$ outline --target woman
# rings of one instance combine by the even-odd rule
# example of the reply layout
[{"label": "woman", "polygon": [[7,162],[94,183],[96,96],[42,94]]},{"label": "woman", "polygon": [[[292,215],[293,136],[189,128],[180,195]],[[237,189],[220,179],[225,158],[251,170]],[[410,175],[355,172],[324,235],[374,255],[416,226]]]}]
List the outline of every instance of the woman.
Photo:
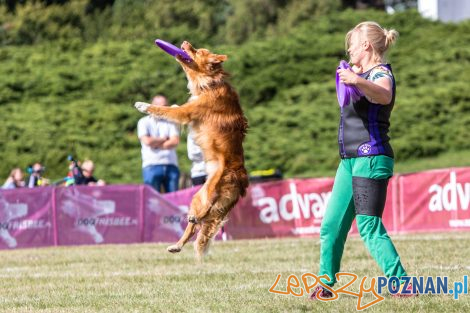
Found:
[{"label": "woman", "polygon": [[[331,198],[324,216],[320,233],[321,247],[319,275],[328,275],[331,281],[321,281],[332,288],[336,281],[335,274],[339,272],[345,240],[355,217],[360,235],[370,253],[387,277],[395,276],[399,278],[407,275],[401,263],[400,258],[382,223],[382,217],[389,178],[393,175],[394,157],[388,135],[390,115],[393,108],[395,96],[395,82],[390,65],[385,63],[384,54],[399,36],[397,31],[384,29],[375,22],[362,22],[347,33],[345,43],[347,52],[353,65],[352,69],[338,69],[339,78],[344,84],[356,86],[363,94],[360,99],[341,108],[341,116],[338,137],[341,160],[336,175]],[[333,297],[328,289],[318,286],[311,295],[312,299]],[[403,295],[400,290],[397,295]]]},{"label": "woman", "polygon": [[9,177],[6,180],[3,186],[1,187],[4,189],[14,189],[18,188],[23,187],[25,186],[24,177],[23,171],[19,168],[14,168],[10,173]]}]

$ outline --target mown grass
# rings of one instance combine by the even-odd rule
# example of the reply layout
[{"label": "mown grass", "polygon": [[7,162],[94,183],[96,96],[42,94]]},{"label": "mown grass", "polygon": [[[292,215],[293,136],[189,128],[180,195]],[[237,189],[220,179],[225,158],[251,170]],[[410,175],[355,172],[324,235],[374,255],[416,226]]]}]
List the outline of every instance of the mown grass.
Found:
[{"label": "mown grass", "polygon": [[[306,297],[284,296],[268,292],[279,273],[283,276],[276,289],[285,291],[287,275],[294,274],[299,277],[306,272],[316,273],[318,269],[319,249],[319,238],[301,239],[246,240],[223,242],[216,242],[203,264],[196,263],[190,245],[179,255],[167,254],[164,244],[114,245],[65,247],[0,251],[0,312],[356,312],[357,298],[341,295],[339,300],[329,303],[308,301]],[[450,285],[455,281],[461,281],[470,269],[469,233],[459,234],[446,234],[393,236],[394,242],[410,275],[438,276],[448,275]],[[453,300],[451,296],[422,295],[412,299],[397,299],[386,296],[386,300],[364,311],[369,312],[468,312],[470,308],[469,295],[461,295],[459,300]],[[348,241],[342,266],[343,271],[356,273],[360,277],[381,275],[380,271],[365,249],[359,237],[351,237]],[[362,300],[368,302],[374,300],[371,295]],[[351,289],[358,292],[358,283]]]}]

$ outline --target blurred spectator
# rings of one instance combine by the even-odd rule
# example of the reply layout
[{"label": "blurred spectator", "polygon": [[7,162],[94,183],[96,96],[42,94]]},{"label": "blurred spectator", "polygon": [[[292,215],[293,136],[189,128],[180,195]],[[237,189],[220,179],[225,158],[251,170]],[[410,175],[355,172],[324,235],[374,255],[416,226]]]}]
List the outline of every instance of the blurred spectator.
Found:
[{"label": "blurred spectator", "polygon": [[28,188],[32,188],[36,187],[45,186],[49,185],[49,180],[45,178],[42,176],[45,170],[45,166],[44,168],[41,163],[37,162],[28,168],[28,172],[30,172],[30,176],[28,180]]},{"label": "blurred spectator", "polygon": [[190,127],[187,139],[187,148],[188,158],[192,161],[191,168],[191,180],[193,186],[200,185],[204,184],[206,180],[207,176],[206,170],[206,166],[202,152],[200,146],[195,143],[194,138],[194,133]]},{"label": "blurred spectator", "polygon": [[100,179],[98,179],[93,176],[94,170],[95,169],[93,161],[89,160],[85,160],[80,166],[82,175],[78,176],[75,176],[75,184],[78,185],[98,186],[102,186],[106,185],[105,181]]},{"label": "blurred spectator", "polygon": [[6,180],[2,187],[4,189],[13,189],[20,188],[25,186],[24,175],[23,171],[19,168],[14,168],[10,173],[9,177]]},{"label": "blurred spectator", "polygon": [[[142,171],[144,183],[150,185],[160,193],[164,187],[165,192],[172,192],[178,190],[178,184],[180,175],[176,151],[176,147],[179,143],[179,130],[176,124],[163,119],[158,119],[152,116],[148,115],[140,119],[137,126],[138,136],[142,147],[141,151],[142,155]],[[168,101],[164,96],[158,95],[152,99],[152,105],[161,106],[168,106]]]},{"label": "blurred spectator", "polygon": [[70,162],[69,167],[69,171],[66,178],[64,178],[65,186],[69,186],[74,185],[76,181],[80,181],[83,180],[83,175],[81,167],[80,168],[81,162],[77,161],[73,158],[74,157],[70,155],[69,154],[68,159]]}]

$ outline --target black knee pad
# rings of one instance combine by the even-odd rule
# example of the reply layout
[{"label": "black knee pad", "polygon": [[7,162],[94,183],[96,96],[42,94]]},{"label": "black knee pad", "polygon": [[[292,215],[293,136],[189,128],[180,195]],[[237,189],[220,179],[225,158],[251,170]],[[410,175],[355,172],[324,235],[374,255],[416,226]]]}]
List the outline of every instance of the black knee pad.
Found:
[{"label": "black knee pad", "polygon": [[353,177],[353,191],[355,208],[356,214],[381,217],[383,213],[385,205],[387,190],[388,183],[389,179],[376,179],[360,177]]}]

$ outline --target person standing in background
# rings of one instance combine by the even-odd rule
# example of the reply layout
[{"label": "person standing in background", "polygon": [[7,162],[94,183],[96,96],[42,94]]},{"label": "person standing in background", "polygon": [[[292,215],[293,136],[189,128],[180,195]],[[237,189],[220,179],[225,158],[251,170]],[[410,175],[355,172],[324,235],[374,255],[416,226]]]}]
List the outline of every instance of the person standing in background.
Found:
[{"label": "person standing in background", "polygon": [[[180,172],[178,166],[176,148],[179,143],[179,130],[176,124],[163,119],[157,119],[149,115],[140,119],[137,127],[138,137],[141,143],[142,163],[142,172],[144,183],[153,187],[156,191],[161,192],[163,187],[165,192],[172,192],[178,190]],[[163,106],[168,106],[167,98],[161,95],[156,95],[152,101],[152,105]]]},{"label": "person standing in background", "polygon": [[187,138],[187,149],[188,157],[191,162],[191,171],[190,169],[191,177],[191,181],[193,186],[201,185],[205,183],[206,179],[207,179],[206,166],[202,152],[201,148],[195,143],[194,138],[194,132],[189,127],[189,132]]}]

